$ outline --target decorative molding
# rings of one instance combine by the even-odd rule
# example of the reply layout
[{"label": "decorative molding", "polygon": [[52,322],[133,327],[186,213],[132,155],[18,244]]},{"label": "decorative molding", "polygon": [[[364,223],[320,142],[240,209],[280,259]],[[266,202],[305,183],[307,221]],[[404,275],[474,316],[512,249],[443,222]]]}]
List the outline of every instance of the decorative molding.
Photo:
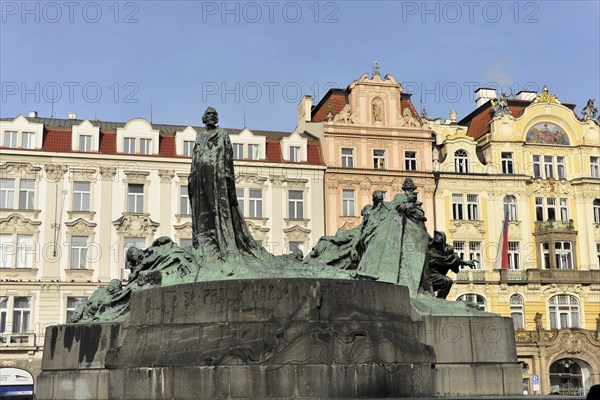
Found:
[{"label": "decorative molding", "polygon": [[127,183],[133,183],[144,184],[148,183],[148,177],[150,174],[150,172],[144,171],[124,171],[125,177],[124,182]]},{"label": "decorative molding", "polygon": [[171,183],[172,179],[174,178],[175,174],[174,170],[170,170],[158,169],[158,174],[160,178],[161,183]]},{"label": "decorative molding", "polygon": [[300,227],[301,226],[307,229],[308,227],[308,223],[311,221],[308,219],[304,219],[288,218],[284,218],[285,226],[289,228],[287,228],[282,231],[286,232],[286,229],[291,229],[296,226]]},{"label": "decorative molding", "polygon": [[6,162],[0,166],[0,178],[12,178],[33,179],[37,179],[41,170],[41,167],[32,165],[27,163]]},{"label": "decorative molding", "polygon": [[537,97],[534,101],[534,103],[541,103],[539,102],[550,103],[561,104],[558,100],[556,95],[552,94],[549,93],[549,89],[545,84],[542,91]]},{"label": "decorative molding", "polygon": [[485,234],[485,230],[483,226],[483,221],[477,220],[452,220],[450,223],[449,233],[452,234],[452,239],[477,239],[481,240]]},{"label": "decorative molding", "polygon": [[94,234],[94,229],[97,225],[96,223],[92,223],[85,220],[81,218],[74,221],[66,222],[67,230],[68,234],[72,235],[76,235],[91,236]]},{"label": "decorative molding", "polygon": [[57,164],[45,164],[44,168],[46,172],[46,174],[48,181],[56,183],[60,182],[63,178],[68,169],[65,165]]},{"label": "decorative molding", "polygon": [[284,180],[284,176],[278,175],[273,175],[269,176],[269,178],[270,182],[271,181],[274,188],[281,188],[283,185]]},{"label": "decorative molding", "polygon": [[112,181],[116,173],[116,167],[100,167],[99,170],[101,176],[101,180],[104,181]]},{"label": "decorative molding", "polygon": [[175,232],[175,236],[178,238],[192,238],[193,234],[192,225],[191,221],[188,221],[180,225],[176,225],[174,226]]},{"label": "decorative molding", "polygon": [[236,177],[236,183],[242,183],[242,182],[251,184],[264,186],[266,181],[268,180],[268,178],[263,176],[261,176],[254,174],[255,175],[238,174]]},{"label": "decorative molding", "polygon": [[7,217],[0,219],[0,230],[4,233],[37,233],[38,231],[37,227],[41,225],[41,221],[35,221],[17,214],[12,214]]},{"label": "decorative molding", "polygon": [[287,242],[292,241],[300,241],[305,242],[310,235],[311,231],[302,227],[298,225],[295,225],[291,227],[283,230]]},{"label": "decorative molding", "polygon": [[93,221],[94,217],[96,213],[95,211],[67,211],[67,215],[69,219],[81,219]]},{"label": "decorative molding", "polygon": [[143,214],[123,213],[120,218],[112,222],[119,234],[130,237],[146,237],[153,236],[160,224],[151,220],[148,214]]}]

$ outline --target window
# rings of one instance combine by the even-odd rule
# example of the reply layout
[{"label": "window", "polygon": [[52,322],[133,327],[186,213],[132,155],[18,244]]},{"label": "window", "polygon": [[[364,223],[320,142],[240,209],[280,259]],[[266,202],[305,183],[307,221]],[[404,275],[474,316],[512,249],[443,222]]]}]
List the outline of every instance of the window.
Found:
[{"label": "window", "polygon": [[293,162],[299,162],[301,161],[300,154],[300,147],[298,146],[290,146],[290,161]]},{"label": "window", "polygon": [[567,199],[565,198],[560,198],[559,200],[560,220],[563,221],[569,221],[568,208]]},{"label": "window", "polygon": [[374,165],[374,169],[385,169],[385,150],[374,150],[373,155]]},{"label": "window", "polygon": [[134,154],[135,152],[135,146],[136,142],[135,138],[124,138],[124,153],[130,154]]},{"label": "window", "polygon": [[472,194],[467,194],[467,212],[468,220],[479,220],[478,205],[478,195]]},{"label": "window", "polygon": [[505,174],[514,174],[513,157],[513,153],[511,152],[503,152],[501,153],[502,173]]},{"label": "window", "polygon": [[22,148],[25,149],[34,149],[35,147],[35,133],[33,132],[22,132]]},{"label": "window", "polygon": [[548,198],[536,197],[535,201],[536,221],[555,220],[559,217],[561,221],[565,221],[565,222],[569,220],[568,209],[568,199],[564,198],[559,198],[559,209],[557,210],[557,198]]},{"label": "window", "polygon": [[[457,255],[462,259],[464,260],[465,258],[465,242],[463,241],[454,241],[453,244],[454,250]],[[464,269],[465,266],[460,266],[460,268]]]},{"label": "window", "polygon": [[194,141],[183,141],[183,155],[187,157],[191,157],[193,154],[193,150],[195,143]]},{"label": "window", "polygon": [[542,261],[542,268],[545,269],[549,269],[551,268],[550,257],[549,243],[541,243]]},{"label": "window", "polygon": [[417,169],[417,157],[416,152],[410,151],[406,151],[405,154],[405,170],[409,170],[413,171]]},{"label": "window", "polygon": [[544,156],[544,167],[545,177],[546,179],[553,178],[554,176],[553,160],[553,156]]},{"label": "window", "polygon": [[66,318],[66,322],[68,323],[70,322],[75,311],[80,304],[84,304],[87,300],[87,298],[85,297],[67,297]]},{"label": "window", "polygon": [[16,179],[0,179],[0,208],[5,209],[12,209],[14,206],[15,181]]},{"label": "window", "polygon": [[600,199],[595,199],[593,202],[593,213],[594,223],[596,224],[600,224]]},{"label": "window", "polygon": [[126,255],[127,251],[130,247],[136,247],[140,249],[144,249],[146,244],[146,240],[145,238],[133,237],[125,237],[124,240],[124,253],[123,251],[124,268],[128,268],[125,255]]},{"label": "window", "polygon": [[13,318],[13,333],[26,333],[29,331],[30,309],[30,297],[14,297]]},{"label": "window", "polygon": [[355,216],[355,191],[351,189],[343,189],[343,216]]},{"label": "window", "polygon": [[541,167],[540,156],[538,155],[533,155],[533,172],[534,178],[541,178]]},{"label": "window", "polygon": [[7,316],[7,308],[8,298],[6,297],[0,297],[0,333],[2,333],[6,332]]},{"label": "window", "polygon": [[259,158],[259,145],[257,144],[248,144],[248,159],[253,160],[258,160]]},{"label": "window", "polygon": [[79,151],[82,152],[89,152],[91,151],[91,147],[92,137],[91,135],[80,135],[79,138]]},{"label": "window", "polygon": [[600,243],[596,243],[597,256],[598,262],[598,267],[600,270]]},{"label": "window", "polygon": [[190,206],[188,192],[188,186],[186,185],[181,185],[180,188],[180,214],[184,214],[185,215],[190,214]]},{"label": "window", "polygon": [[13,255],[15,252],[15,246],[11,234],[0,234],[0,268],[13,268]]},{"label": "window", "polygon": [[73,185],[73,211],[90,211],[90,182],[75,181]]},{"label": "window", "polygon": [[510,221],[517,221],[516,197],[512,195],[506,195],[504,198],[504,210],[506,216],[507,214],[509,222]]},{"label": "window", "polygon": [[563,156],[557,156],[556,159],[557,173],[558,179],[564,179],[566,178],[565,169],[565,161]]},{"label": "window", "polygon": [[567,295],[555,295],[549,299],[550,323],[550,328],[553,329],[578,328],[580,326],[579,303],[575,296]]},{"label": "window", "polygon": [[536,221],[543,221],[544,219],[544,213],[543,198],[537,197],[535,199],[535,205]]},{"label": "window", "polygon": [[475,266],[475,269],[481,269],[481,243],[480,241],[477,241],[473,242],[469,242],[469,260],[476,260],[477,262]]},{"label": "window", "polygon": [[5,131],[4,136],[4,147],[11,148],[16,148],[17,146],[17,132],[15,131]]},{"label": "window", "polygon": [[288,253],[290,254],[297,250],[303,251],[303,242],[298,242],[290,241],[288,245]]},{"label": "window", "polygon": [[513,269],[514,270],[520,269],[519,243],[520,242],[508,242],[508,253],[509,269]]},{"label": "window", "polygon": [[244,159],[244,145],[239,143],[234,143],[232,144],[233,148],[233,158],[236,159]]},{"label": "window", "polygon": [[249,216],[251,217],[262,218],[262,190],[258,189],[249,189]]},{"label": "window", "polygon": [[71,250],[70,269],[87,269],[87,254],[88,236],[71,236]]},{"label": "window", "polygon": [[143,139],[140,139],[140,154],[148,155],[151,154],[151,145],[152,139],[145,138],[141,138]]},{"label": "window", "polygon": [[454,155],[455,157],[455,172],[460,173],[468,173],[468,153],[464,150],[457,150]]},{"label": "window", "polygon": [[342,167],[345,168],[353,168],[354,166],[354,149],[350,148],[342,148],[341,151],[342,163]]},{"label": "window", "polygon": [[572,245],[571,242],[564,242],[558,241],[560,242],[555,242],[555,252],[556,268],[561,269],[573,269]]},{"label": "window", "polygon": [[131,213],[142,213],[144,208],[143,209],[144,184],[128,184],[128,200],[127,211]]},{"label": "window", "polygon": [[34,208],[35,181],[31,180],[21,179],[20,183],[19,198],[19,209],[24,210],[30,210]]},{"label": "window", "polygon": [[238,203],[238,206],[241,214],[244,215],[244,189],[236,189],[236,195]]},{"label": "window", "polygon": [[16,257],[17,255],[16,266],[18,268],[33,268],[33,256],[34,252],[33,243],[33,235],[17,235],[17,250]]},{"label": "window", "polygon": [[290,190],[288,195],[289,197],[289,218],[296,219],[303,219],[303,191],[294,191]]},{"label": "window", "polygon": [[486,309],[485,299],[481,296],[476,294],[465,294],[458,297],[456,301],[461,301],[466,303],[470,303],[476,305],[477,309],[483,311],[487,310]]},{"label": "window", "polygon": [[524,321],[523,302],[523,298],[519,295],[515,294],[510,297],[510,305],[511,317],[513,321],[513,325],[515,330],[524,328]]},{"label": "window", "polygon": [[590,156],[590,169],[591,177],[598,178],[600,177],[600,164],[599,157],[594,157]]},{"label": "window", "polygon": [[461,194],[452,194],[452,203],[453,219],[456,220],[462,220],[464,215],[463,210],[463,195]]}]

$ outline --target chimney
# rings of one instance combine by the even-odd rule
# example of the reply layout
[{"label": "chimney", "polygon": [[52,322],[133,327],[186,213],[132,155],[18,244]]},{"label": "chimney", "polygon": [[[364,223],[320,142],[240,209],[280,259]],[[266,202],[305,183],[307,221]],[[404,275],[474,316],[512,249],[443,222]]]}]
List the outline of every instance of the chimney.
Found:
[{"label": "chimney", "polygon": [[492,88],[479,88],[474,92],[475,94],[475,98],[476,106],[479,107],[492,99],[496,99],[496,90]]},{"label": "chimney", "polygon": [[298,106],[298,121],[309,122],[310,122],[312,117],[311,115],[313,98],[307,95],[303,97]]},{"label": "chimney", "polygon": [[523,90],[519,92],[518,92],[515,99],[520,100],[531,101],[535,100],[537,96],[537,92],[533,91],[529,91]]},{"label": "chimney", "polygon": [[38,116],[38,112],[36,111],[30,111],[28,115],[29,115],[30,118],[37,118]]},{"label": "chimney", "polygon": [[67,115],[67,119],[72,120],[76,120],[77,118],[77,117],[76,113],[73,112],[69,112]]}]

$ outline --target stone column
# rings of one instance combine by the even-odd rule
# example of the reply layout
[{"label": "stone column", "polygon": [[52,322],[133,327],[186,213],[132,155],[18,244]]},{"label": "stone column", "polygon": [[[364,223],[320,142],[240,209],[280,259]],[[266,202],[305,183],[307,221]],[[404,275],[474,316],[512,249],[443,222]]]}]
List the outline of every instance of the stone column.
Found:
[{"label": "stone column", "polygon": [[[112,224],[106,223],[112,220],[112,205],[114,200],[112,195],[115,175],[117,171],[115,167],[99,167],[100,181],[99,196],[97,196],[98,202],[95,202],[99,215],[98,221],[105,222],[99,224],[98,244],[102,252],[99,265],[98,278],[101,282],[107,282],[114,278],[121,278],[120,273],[121,266],[116,262],[117,258],[119,244],[111,242],[111,236]],[[111,274],[111,270],[116,264],[115,270]],[[116,200],[122,202],[121,198]]]},{"label": "stone column", "polygon": [[[172,223],[173,219],[172,206],[172,181],[175,174],[173,170],[165,170],[159,169],[158,172],[160,179],[160,212],[159,216],[161,223],[159,227],[159,236],[167,236],[172,237]],[[179,199],[179,193],[176,193],[176,199]]]},{"label": "stone column", "polygon": [[[281,175],[271,175],[269,178],[271,185],[271,192],[272,212],[268,213],[270,225],[270,243],[263,245],[274,254],[282,254],[284,245],[283,220],[288,217],[287,212],[287,200],[283,190],[283,181],[284,177]],[[280,218],[275,218],[273,217],[280,214]],[[280,213],[276,212],[279,208]]]}]

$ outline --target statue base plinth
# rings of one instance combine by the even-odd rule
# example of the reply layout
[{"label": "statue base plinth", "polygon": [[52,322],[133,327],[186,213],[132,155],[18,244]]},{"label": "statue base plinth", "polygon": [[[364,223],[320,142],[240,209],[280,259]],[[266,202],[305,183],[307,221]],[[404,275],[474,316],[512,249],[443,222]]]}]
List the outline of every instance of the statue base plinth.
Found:
[{"label": "statue base plinth", "polygon": [[132,293],[130,318],[122,323],[52,326],[46,332],[42,373],[38,378],[36,399],[176,399],[319,398],[420,397],[456,395],[517,395],[521,386],[521,370],[517,365],[511,319],[493,316],[483,317],[451,317],[421,316],[412,308],[407,287],[361,280],[292,279],[266,279],[204,282],[144,290]]}]

